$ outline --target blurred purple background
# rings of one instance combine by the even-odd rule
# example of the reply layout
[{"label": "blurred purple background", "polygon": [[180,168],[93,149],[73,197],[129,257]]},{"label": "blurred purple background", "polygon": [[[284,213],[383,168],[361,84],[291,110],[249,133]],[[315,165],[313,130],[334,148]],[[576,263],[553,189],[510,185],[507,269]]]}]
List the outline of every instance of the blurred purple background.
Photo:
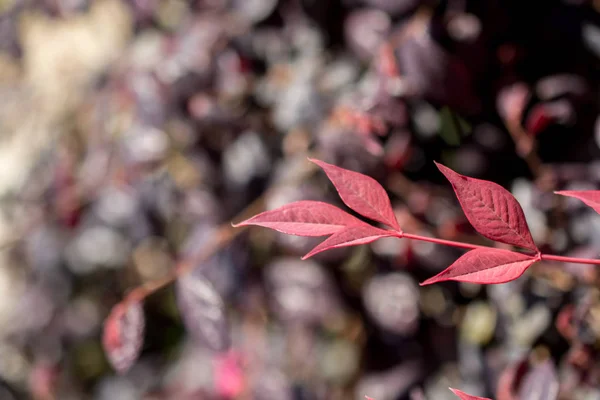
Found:
[{"label": "blurred purple background", "polygon": [[510,189],[522,205],[536,243],[546,252],[596,258],[600,251],[600,217],[573,199],[557,199],[552,190],[597,189],[600,181],[600,2],[589,0],[195,0],[0,0],[0,365],[0,400],[256,399],[261,400],[363,399],[365,394],[377,400],[453,400],[449,386],[499,400],[600,399],[600,277],[593,266],[540,263],[515,282],[484,287],[450,282],[421,288],[417,284],[451,264],[462,252],[428,243],[383,239],[370,245],[329,251],[304,262],[299,259],[320,239],[286,236],[256,227],[244,231],[191,272],[145,299],[143,309],[145,328],[141,356],[125,374],[115,374],[104,353],[101,340],[103,321],[130,289],[164,277],[181,259],[203,253],[217,234],[247,215],[302,199],[341,204],[331,183],[306,160],[313,157],[375,177],[387,190],[404,231],[490,245],[469,226],[450,188],[432,162],[436,159],[463,174],[494,181]]}]

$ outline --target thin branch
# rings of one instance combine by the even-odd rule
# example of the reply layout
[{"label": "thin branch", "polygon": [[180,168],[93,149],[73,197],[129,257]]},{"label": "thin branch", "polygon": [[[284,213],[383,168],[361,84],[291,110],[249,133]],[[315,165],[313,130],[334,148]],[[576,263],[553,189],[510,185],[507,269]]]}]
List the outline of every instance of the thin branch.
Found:
[{"label": "thin branch", "polygon": [[[467,243],[453,241],[405,233],[398,232],[395,237],[428,242],[438,244],[459,248],[468,249],[470,250],[480,248],[491,248],[491,246],[484,246]],[[537,254],[540,260],[549,261],[556,261],[561,262],[583,264],[600,265],[600,260],[596,259],[591,259],[562,256],[547,254],[541,254]]]},{"label": "thin branch", "polygon": [[458,242],[454,241],[441,239],[429,237],[418,235],[404,233],[402,236],[404,238],[421,241],[444,245],[454,247],[466,249],[489,248],[489,246],[484,246],[467,243]]},{"label": "thin branch", "polygon": [[[235,228],[229,223],[225,223],[220,226],[210,242],[206,245],[202,251],[190,257],[180,260],[177,264],[166,276],[143,284],[135,288],[129,292],[122,303],[133,302],[138,302],[160,289],[174,282],[177,278],[190,272],[200,263],[206,261],[234,240],[244,230],[239,228]],[[232,219],[235,221],[245,220],[258,213],[264,209],[264,201],[278,186],[266,191],[236,216]],[[313,172],[317,169],[313,164],[305,170],[303,175],[294,177],[294,180],[304,179],[304,176]]]},{"label": "thin branch", "polygon": [[560,256],[547,254],[542,254],[542,260],[551,261],[565,262],[570,263],[589,264],[596,265],[600,265],[600,260],[594,259],[577,258],[564,256]]},{"label": "thin branch", "polygon": [[[235,229],[228,222],[219,227],[211,242],[205,246],[203,251],[191,257],[181,260],[166,276],[146,283],[137,287],[130,291],[123,302],[139,302],[151,294],[175,281],[179,277],[188,273],[196,267],[200,263],[207,260],[228,244],[241,233],[244,229]],[[263,208],[263,204],[266,192],[243,210],[234,220],[243,220],[259,212]]]}]

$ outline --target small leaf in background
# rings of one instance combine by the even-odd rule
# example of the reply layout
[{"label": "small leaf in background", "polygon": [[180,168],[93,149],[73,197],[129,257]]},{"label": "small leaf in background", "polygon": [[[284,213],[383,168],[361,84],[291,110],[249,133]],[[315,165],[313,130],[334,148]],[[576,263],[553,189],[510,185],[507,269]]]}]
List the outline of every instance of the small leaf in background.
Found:
[{"label": "small leaf in background", "polygon": [[373,220],[380,222],[397,230],[400,230],[388,196],[384,188],[374,179],[368,176],[332,165],[319,160],[309,159],[311,161],[321,167],[334,185],[344,203],[350,208],[362,215]]},{"label": "small leaf in background", "polygon": [[[47,362],[36,362],[32,367],[29,378],[28,384],[29,390],[33,398],[37,400],[51,400],[56,398],[56,391],[60,376],[60,368]],[[5,399],[1,395],[0,398]]]},{"label": "small leaf in background", "polygon": [[175,289],[176,291],[177,301],[180,308],[183,321],[187,329],[191,336],[207,345],[211,349],[217,351],[222,351],[226,349],[230,346],[230,340],[229,327],[222,298],[210,282],[203,277],[191,274],[187,274],[178,278]]},{"label": "small leaf in background", "polygon": [[401,337],[409,337],[418,331],[420,318],[420,294],[416,281],[408,274],[401,272],[389,272],[373,276],[364,282],[362,290],[362,295],[364,307],[367,314],[374,323],[385,331]]},{"label": "small leaf in background", "polygon": [[476,396],[470,395],[457,389],[451,388],[449,388],[454,394],[462,400],[490,400],[492,399]]},{"label": "small leaf in background", "polygon": [[464,176],[436,162],[439,170],[443,173],[453,186],[455,193],[468,220],[478,232],[489,239],[533,250],[539,252],[532,238],[522,208],[511,193],[496,183]]},{"label": "small leaf in background", "polygon": [[421,286],[443,281],[450,280],[482,284],[492,284],[505,283],[516,279],[522,275],[526,269],[539,259],[525,254],[505,250],[489,248],[479,248],[467,252],[449,267],[435,276],[421,283]]},{"label": "small leaf in background", "polygon": [[558,398],[559,388],[559,381],[557,372],[552,361],[551,360],[547,360],[537,365],[531,367],[521,382],[517,397],[521,400],[555,400]]},{"label": "small leaf in background", "polygon": [[557,191],[554,193],[561,195],[575,198],[580,200],[600,214],[600,190],[588,190],[586,191]]},{"label": "small leaf in background", "polygon": [[326,236],[337,232],[347,226],[356,225],[363,222],[356,218],[336,207],[326,203],[317,201],[298,201],[283,206],[271,211],[266,211],[238,224],[232,225],[235,227],[251,225],[256,225],[272,229],[287,234],[302,236]]},{"label": "small leaf in background", "polygon": [[529,86],[523,82],[515,82],[502,88],[498,93],[496,100],[496,108],[498,113],[502,119],[510,121],[520,119],[524,109],[531,96],[531,92]]},{"label": "small leaf in background", "polygon": [[553,117],[548,113],[546,105],[544,103],[535,105],[529,113],[525,122],[525,128],[527,132],[531,135],[536,136],[548,127],[553,121]]},{"label": "small leaf in background", "polygon": [[371,226],[366,224],[355,226],[349,226],[334,234],[315,247],[307,254],[302,259],[304,260],[312,256],[328,249],[344,247],[361,245],[370,243],[380,238],[392,236],[396,233],[392,231],[388,231]]},{"label": "small leaf in background", "polygon": [[126,303],[120,303],[113,307],[111,312],[105,321],[103,337],[103,344],[108,360],[118,373],[124,373],[130,368],[138,357],[142,348],[145,324],[143,309],[141,302],[130,302]]},{"label": "small leaf in background", "polygon": [[367,372],[359,378],[356,384],[355,391],[358,395],[355,397],[361,397],[366,393],[374,395],[374,400],[389,399],[404,399],[408,397],[412,389],[422,381],[425,371],[423,360],[411,358],[401,362],[389,368],[381,370]]},{"label": "small leaf in background", "polygon": [[518,391],[529,369],[529,362],[525,359],[521,359],[518,361],[507,365],[501,372],[497,382],[496,393],[496,400],[521,400],[518,395],[517,391]]},{"label": "small leaf in background", "polygon": [[468,122],[449,109],[448,107],[442,107],[440,114],[440,136],[449,146],[458,146],[461,141],[461,134],[466,135],[472,131],[472,128]]},{"label": "small leaf in background", "polygon": [[241,356],[235,352],[229,352],[223,355],[217,356],[215,363],[214,381],[215,389],[219,396],[227,399],[236,398],[245,390],[246,382],[244,372],[241,366]]},{"label": "small leaf in background", "polygon": [[323,266],[314,260],[301,261],[295,257],[279,257],[265,266],[266,290],[271,309],[278,319],[292,325],[301,324],[316,324],[325,321],[328,316],[339,311],[341,301],[331,277]]}]

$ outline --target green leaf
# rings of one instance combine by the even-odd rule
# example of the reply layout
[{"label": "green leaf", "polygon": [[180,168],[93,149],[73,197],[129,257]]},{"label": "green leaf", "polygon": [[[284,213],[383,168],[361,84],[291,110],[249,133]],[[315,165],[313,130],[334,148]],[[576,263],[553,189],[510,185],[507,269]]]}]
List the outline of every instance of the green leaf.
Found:
[{"label": "green leaf", "polygon": [[440,136],[448,145],[457,146],[461,144],[461,137],[466,137],[471,133],[472,129],[471,125],[466,120],[462,118],[447,107],[443,107],[440,113]]}]

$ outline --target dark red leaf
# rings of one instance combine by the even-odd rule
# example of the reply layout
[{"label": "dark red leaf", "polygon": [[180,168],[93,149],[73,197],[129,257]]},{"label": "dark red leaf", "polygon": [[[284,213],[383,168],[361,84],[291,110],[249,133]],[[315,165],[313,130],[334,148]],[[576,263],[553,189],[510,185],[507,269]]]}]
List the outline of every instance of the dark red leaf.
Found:
[{"label": "dark red leaf", "polygon": [[353,246],[371,243],[379,238],[393,236],[397,233],[385,230],[365,224],[355,226],[349,226],[334,234],[315,247],[307,254],[302,259],[304,260],[323,251],[334,248]]},{"label": "dark red leaf", "polygon": [[332,165],[319,160],[309,159],[323,169],[335,187],[344,203],[353,210],[366,217],[382,223],[400,231],[399,225],[396,219],[388,196],[384,188],[375,180],[368,176]]},{"label": "dark red leaf", "polygon": [[588,190],[586,191],[560,191],[554,192],[557,194],[570,197],[576,198],[582,201],[587,205],[592,208],[598,213],[600,214],[600,191],[596,190]]},{"label": "dark red leaf", "polygon": [[552,115],[549,115],[544,104],[537,104],[530,112],[525,123],[525,127],[527,132],[532,135],[537,135],[549,126],[553,121]]},{"label": "dark red leaf", "polygon": [[509,282],[521,276],[527,268],[537,261],[539,258],[520,253],[505,250],[489,248],[479,248],[467,252],[449,267],[437,275],[423,282],[421,286],[443,281],[451,280],[483,284],[495,284]]},{"label": "dark red leaf", "polygon": [[531,236],[522,208],[511,193],[499,185],[492,182],[473,178],[461,175],[436,162],[437,166],[451,183],[463,210],[468,220],[478,232],[489,239],[533,250],[539,252]]},{"label": "dark red leaf", "polygon": [[492,399],[476,396],[470,395],[461,391],[457,389],[451,388],[449,388],[454,394],[462,400],[490,400]]},{"label": "dark red leaf", "polygon": [[558,314],[555,321],[555,325],[557,330],[565,339],[570,340],[574,338],[576,333],[576,329],[573,322],[574,318],[575,307],[571,304],[568,304],[561,309]]},{"label": "dark red leaf", "polygon": [[234,227],[250,225],[258,225],[288,234],[302,236],[325,236],[335,233],[347,226],[362,224],[365,223],[338,208],[327,203],[316,201],[299,201],[282,206],[274,210],[264,212],[238,224],[233,224]]},{"label": "dark red leaf", "polygon": [[145,324],[142,304],[138,302],[130,302],[128,303],[120,303],[115,306],[105,321],[103,337],[103,346],[108,359],[117,372],[122,373],[126,372],[133,364],[138,357],[142,348]]},{"label": "dark red leaf", "polygon": [[190,335],[204,343],[213,350],[218,351],[226,350],[230,345],[229,325],[226,316],[224,303],[220,295],[209,281],[204,277],[191,274],[187,274],[178,278],[175,286],[178,305],[182,316],[183,321]]}]

